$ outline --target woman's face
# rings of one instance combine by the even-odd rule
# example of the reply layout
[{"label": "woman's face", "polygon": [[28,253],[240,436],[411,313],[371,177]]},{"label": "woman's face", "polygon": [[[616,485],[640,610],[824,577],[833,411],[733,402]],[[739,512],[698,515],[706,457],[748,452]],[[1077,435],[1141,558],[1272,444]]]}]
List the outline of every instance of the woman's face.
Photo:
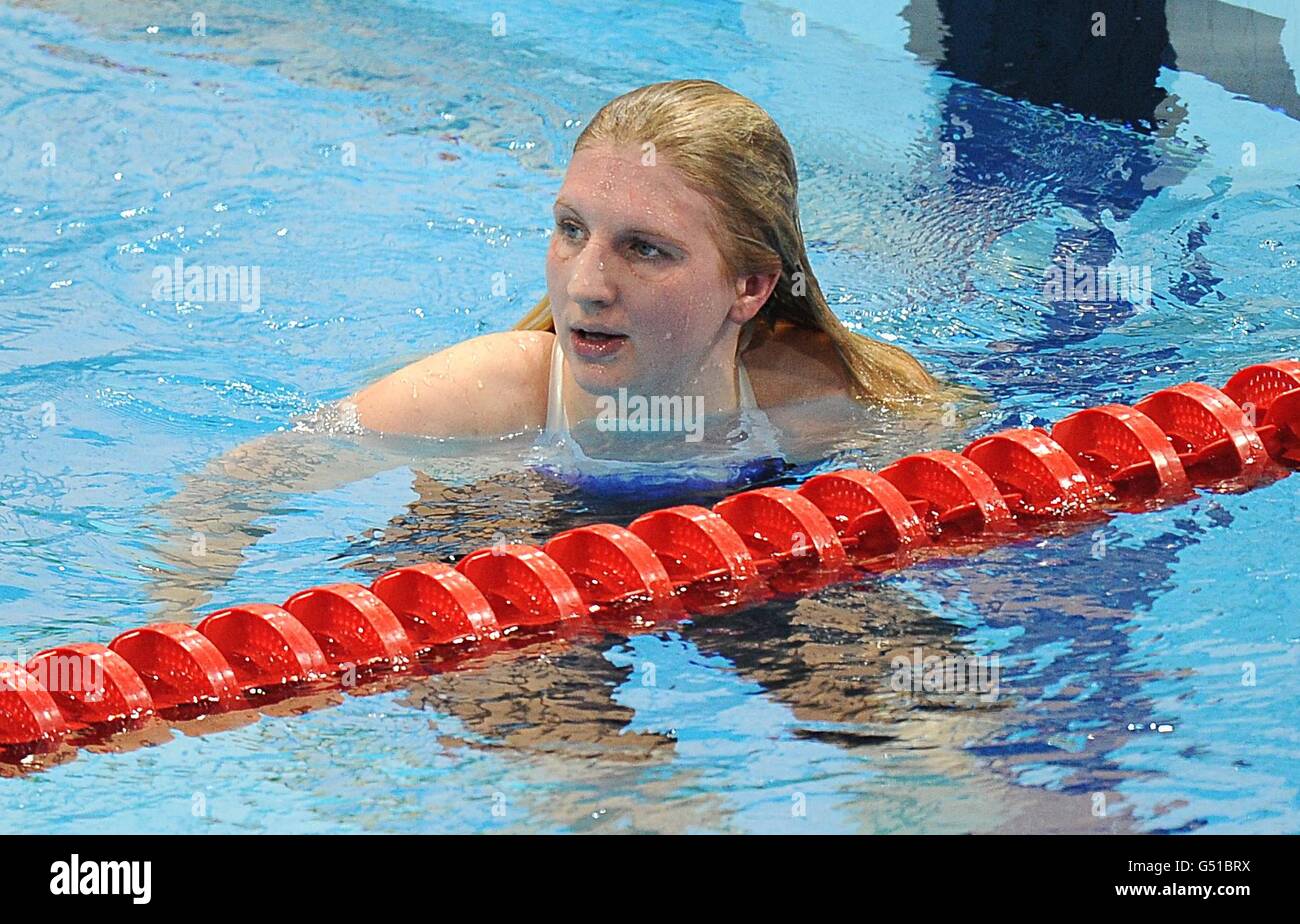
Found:
[{"label": "woman's face", "polygon": [[743,280],[726,275],[721,254],[712,237],[712,206],[708,200],[688,187],[679,173],[661,157],[655,165],[645,166],[637,146],[592,145],[575,153],[554,206],[555,224],[547,256],[547,285],[557,333],[577,383],[590,394],[610,394],[622,386],[637,394],[664,394],[695,378],[705,363],[735,357],[725,351],[744,321],[762,306],[752,295],[746,298]]}]

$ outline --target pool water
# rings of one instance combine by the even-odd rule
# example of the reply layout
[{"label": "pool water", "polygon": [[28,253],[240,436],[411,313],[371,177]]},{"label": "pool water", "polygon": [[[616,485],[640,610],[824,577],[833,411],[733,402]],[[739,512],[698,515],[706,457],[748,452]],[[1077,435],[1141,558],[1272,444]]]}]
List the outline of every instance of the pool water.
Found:
[{"label": "pool water", "polygon": [[[1047,87],[980,63],[978,30],[959,4],[803,2],[803,35],[785,8],[759,3],[650,5],[633,14],[576,2],[205,3],[201,24],[184,5],[48,0],[0,6],[0,498],[0,659],[252,600],[279,601],[312,583],[370,579],[399,563],[452,559],[492,541],[537,542],[581,522],[627,522],[649,505],[642,498],[582,492],[528,470],[531,436],[472,445],[359,435],[329,404],[402,364],[472,335],[508,327],[541,296],[550,207],[576,134],[602,102],[644,82],[707,76],[754,97],[781,123],[798,157],[808,250],[832,307],[853,327],[907,347],[946,378],[984,391],[991,409],[937,423],[864,414],[831,422],[823,462],[784,474],[882,464],[917,448],[959,448],[977,433],[1042,422],[1192,378],[1220,385],[1241,365],[1300,353],[1299,12],[1288,2],[1181,4],[1135,32],[1110,23],[1121,58],[1100,98],[1128,108],[1104,113],[1085,90]],[[1300,522],[1300,477],[1241,493],[1202,493],[1191,502],[860,581],[632,635],[595,632],[548,639],[385,690],[153,730],[37,767],[0,767],[0,829],[7,832],[704,831],[731,832],[1294,832],[1300,829],[1299,558],[1288,541]],[[997,694],[895,690],[896,659],[915,655],[999,666]],[[1150,291],[1097,304],[1044,289],[1045,272],[1064,261],[1146,269]],[[245,268],[244,281],[218,300],[158,289],[159,269],[177,262]],[[1014,47],[1018,29],[1003,23],[997,40]]]}]

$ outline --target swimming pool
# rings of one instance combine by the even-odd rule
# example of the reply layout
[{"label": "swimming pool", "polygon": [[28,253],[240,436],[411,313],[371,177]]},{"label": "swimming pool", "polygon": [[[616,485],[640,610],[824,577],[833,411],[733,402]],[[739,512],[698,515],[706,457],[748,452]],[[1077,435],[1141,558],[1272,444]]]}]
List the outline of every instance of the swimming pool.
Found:
[{"label": "swimming pool", "polygon": [[[1153,126],[1127,129],[1004,96],[966,80],[957,21],[947,44],[928,39],[944,5],[805,4],[807,35],[793,35],[788,11],[763,5],[655,5],[629,30],[618,13],[574,5],[378,4],[206,4],[202,36],[182,7],[48,3],[0,8],[0,148],[6,167],[0,215],[1,656],[11,656],[248,600],[279,600],[315,582],[370,578],[400,562],[454,557],[498,539],[535,542],[577,523],[630,520],[646,505],[564,491],[519,470],[527,440],[476,448],[354,436],[324,420],[281,437],[283,477],[315,454],[334,460],[310,491],[258,491],[208,463],[423,353],[514,321],[540,296],[549,204],[582,121],[613,94],[667,76],[711,76],[755,98],[778,119],[800,159],[803,227],[829,300],[842,316],[989,394],[996,408],[970,429],[937,434],[865,419],[824,466],[878,465],[921,446],[961,447],[972,434],[1046,420],[1191,378],[1218,383],[1247,362],[1295,354],[1299,127],[1284,82],[1265,93],[1221,77],[1210,63],[1154,71]],[[1245,494],[1203,494],[1188,504],[907,571],[628,638],[561,640],[297,716],[267,716],[210,734],[178,732],[166,747],[115,746],[0,782],[0,829],[63,831],[1297,831],[1297,561],[1284,542],[1300,517],[1300,481],[1290,477]],[[999,658],[1000,696],[899,697],[889,686],[891,657],[916,652]],[[1045,271],[1062,257],[1148,269],[1150,295],[1085,306],[1044,291]],[[256,298],[156,298],[157,268],[179,260],[258,270]],[[1300,61],[1296,24],[1277,31],[1278,55]],[[1286,4],[1259,4],[1261,26],[1276,24]],[[1170,42],[1195,25],[1169,19]]]}]

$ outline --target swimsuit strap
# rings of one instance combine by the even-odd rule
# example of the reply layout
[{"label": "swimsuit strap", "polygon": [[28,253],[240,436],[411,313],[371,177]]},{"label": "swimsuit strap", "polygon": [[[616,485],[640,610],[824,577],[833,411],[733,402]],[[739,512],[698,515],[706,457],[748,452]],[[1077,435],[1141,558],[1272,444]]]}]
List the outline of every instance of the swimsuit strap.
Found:
[{"label": "swimsuit strap", "polygon": [[[569,425],[563,401],[564,356],[558,335],[554,337],[549,377],[547,414],[545,432],[552,435],[567,436],[569,432]],[[757,410],[758,404],[744,362],[738,356],[750,338],[746,336],[738,349],[737,367],[738,371],[738,401],[740,410]],[[746,333],[752,335],[752,330]]]},{"label": "swimsuit strap", "polygon": [[557,436],[567,436],[569,431],[567,416],[564,408],[562,390],[564,357],[558,334],[553,338],[553,346],[549,377],[547,415],[545,433]]},{"label": "swimsuit strap", "polygon": [[750,380],[742,360],[738,360],[737,364],[739,381],[738,388],[738,393],[739,406],[741,410],[758,410],[758,404],[751,385]]},{"label": "swimsuit strap", "polygon": [[741,410],[757,410],[758,406],[742,356],[752,340],[756,328],[752,324],[743,330],[737,348],[738,388],[738,402]]}]

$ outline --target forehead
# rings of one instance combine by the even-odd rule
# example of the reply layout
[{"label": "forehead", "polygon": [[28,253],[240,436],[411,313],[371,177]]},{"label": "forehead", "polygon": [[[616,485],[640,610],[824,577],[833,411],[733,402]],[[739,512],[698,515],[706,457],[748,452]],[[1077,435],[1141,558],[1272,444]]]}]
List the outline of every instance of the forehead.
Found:
[{"label": "forehead", "polygon": [[660,232],[685,240],[707,236],[714,216],[710,201],[688,186],[681,174],[660,156],[653,166],[642,165],[641,149],[636,146],[593,145],[576,152],[571,160],[558,198],[576,209],[586,222]]}]

